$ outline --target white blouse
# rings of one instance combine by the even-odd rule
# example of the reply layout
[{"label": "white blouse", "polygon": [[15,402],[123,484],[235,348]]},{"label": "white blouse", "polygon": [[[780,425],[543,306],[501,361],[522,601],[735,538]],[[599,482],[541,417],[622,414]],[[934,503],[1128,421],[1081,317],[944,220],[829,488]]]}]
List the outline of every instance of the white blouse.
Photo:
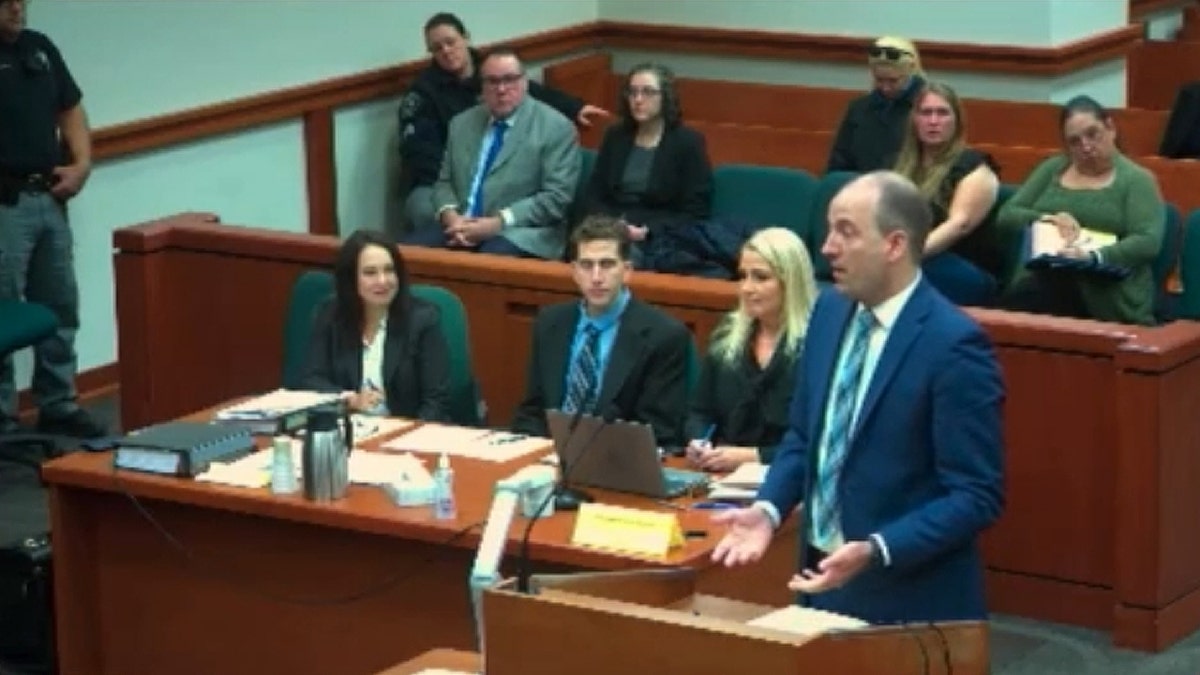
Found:
[{"label": "white blouse", "polygon": [[387,319],[386,314],[381,320],[373,339],[368,343],[364,338],[364,346],[362,354],[362,370],[363,378],[360,389],[374,388],[384,394],[376,408],[365,412],[372,414],[388,415],[383,374],[384,346],[386,341],[387,329]]}]

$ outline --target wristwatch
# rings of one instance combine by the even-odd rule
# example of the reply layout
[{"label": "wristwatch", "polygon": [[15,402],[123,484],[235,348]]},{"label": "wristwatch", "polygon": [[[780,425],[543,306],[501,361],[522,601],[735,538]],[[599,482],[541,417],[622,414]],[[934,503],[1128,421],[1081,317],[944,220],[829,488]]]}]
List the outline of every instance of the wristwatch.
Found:
[{"label": "wristwatch", "polygon": [[883,553],[878,540],[875,536],[868,536],[867,541],[870,547],[870,565],[874,568],[882,568],[885,563]]}]

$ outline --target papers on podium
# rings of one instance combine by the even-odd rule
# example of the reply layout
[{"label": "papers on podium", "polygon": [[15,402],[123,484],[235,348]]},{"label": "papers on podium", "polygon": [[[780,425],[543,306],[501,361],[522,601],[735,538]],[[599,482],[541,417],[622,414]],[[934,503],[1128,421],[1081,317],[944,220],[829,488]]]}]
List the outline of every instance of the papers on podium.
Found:
[{"label": "papers on podium", "polygon": [[854,630],[869,627],[868,623],[860,619],[826,611],[792,605],[774,611],[749,621],[747,625],[763,628],[767,628],[795,634],[808,635],[845,630]]}]

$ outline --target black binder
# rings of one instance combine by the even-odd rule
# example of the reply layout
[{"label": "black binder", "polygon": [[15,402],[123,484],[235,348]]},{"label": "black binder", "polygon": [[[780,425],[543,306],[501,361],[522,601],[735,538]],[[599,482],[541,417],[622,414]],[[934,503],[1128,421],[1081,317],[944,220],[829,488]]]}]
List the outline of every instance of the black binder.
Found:
[{"label": "black binder", "polygon": [[255,448],[254,440],[248,430],[213,424],[194,422],[170,422],[152,426],[132,433],[118,440],[114,462],[116,467],[162,474],[194,476],[205,471],[211,462],[232,459],[246,454]]}]

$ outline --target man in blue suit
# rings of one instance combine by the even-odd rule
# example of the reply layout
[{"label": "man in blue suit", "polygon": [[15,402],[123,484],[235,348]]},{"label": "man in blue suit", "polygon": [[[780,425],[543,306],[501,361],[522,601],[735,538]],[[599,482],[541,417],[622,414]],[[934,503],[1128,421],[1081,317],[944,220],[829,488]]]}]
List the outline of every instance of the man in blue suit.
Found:
[{"label": "man in blue suit", "polygon": [[831,262],[836,287],[822,294],[811,317],[790,412],[790,427],[753,506],[714,516],[729,527],[712,558],[729,566],[754,562],[764,554],[780,521],[803,501],[801,571],[788,583],[805,604],[879,623],[985,619],[983,564],[975,538],[1000,516],[1003,506],[1002,406],[1005,392],[992,346],[980,327],[921,278],[920,263],[931,216],[926,202],[912,184],[893,172],[875,172],[849,183],[829,205],[829,233],[821,251]]}]

